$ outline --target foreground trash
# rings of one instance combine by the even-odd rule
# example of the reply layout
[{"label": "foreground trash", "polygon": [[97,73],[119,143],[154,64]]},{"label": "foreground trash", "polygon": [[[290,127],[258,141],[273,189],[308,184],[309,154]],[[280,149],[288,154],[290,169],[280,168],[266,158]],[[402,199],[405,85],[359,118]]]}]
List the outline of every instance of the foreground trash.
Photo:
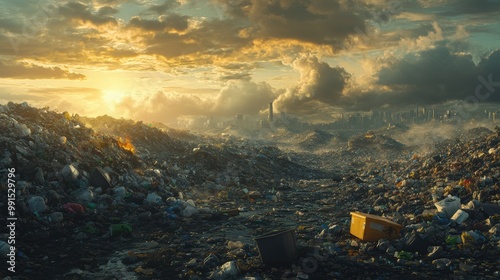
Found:
[{"label": "foreground trash", "polygon": [[[498,258],[500,235],[500,130],[477,129],[465,132],[457,139],[442,139],[425,148],[396,145],[409,128],[392,128],[371,134],[356,132],[365,138],[349,149],[350,135],[317,132],[295,137],[293,132],[279,130],[269,140],[253,141],[241,137],[197,135],[182,131],[158,129],[152,124],[102,117],[90,119],[12,103],[1,107],[0,170],[16,166],[18,218],[16,257],[19,269],[16,280],[46,279],[48,274],[53,279],[220,279],[398,279],[410,276],[421,279],[495,279],[500,277]],[[292,150],[296,138],[302,150],[314,145],[316,153]],[[288,141],[283,149],[275,139],[281,137]],[[335,149],[329,150],[321,145],[334,144]],[[2,232],[0,240],[7,241],[9,236]],[[5,251],[5,244],[0,242],[1,251]],[[269,229],[285,229],[273,233]]]},{"label": "foreground trash", "polygon": [[351,212],[351,222],[350,233],[364,241],[377,241],[381,239],[395,239],[400,237],[400,231],[403,226],[393,222],[387,219],[374,215],[358,212]]},{"label": "foreground trash", "polygon": [[260,256],[263,263],[268,264],[283,264],[292,263],[295,259],[297,255],[295,229],[288,229],[284,230],[279,230],[267,233],[263,235],[256,238],[255,239]]}]

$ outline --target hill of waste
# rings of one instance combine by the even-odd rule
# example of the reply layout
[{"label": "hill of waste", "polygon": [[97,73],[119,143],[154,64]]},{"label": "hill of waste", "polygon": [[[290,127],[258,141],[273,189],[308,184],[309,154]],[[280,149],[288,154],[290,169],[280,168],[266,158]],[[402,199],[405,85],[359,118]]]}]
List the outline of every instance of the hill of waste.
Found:
[{"label": "hill of waste", "polygon": [[[17,272],[11,279],[67,279],[247,279],[401,279],[408,278],[439,279],[455,277],[459,279],[495,279],[499,277],[498,254],[500,247],[500,127],[493,131],[483,128],[464,131],[460,137],[435,142],[433,149],[404,146],[390,137],[371,132],[359,135],[351,148],[345,141],[339,149],[322,153],[288,152],[279,149],[271,142],[192,134],[188,132],[165,129],[146,123],[108,117],[88,118],[31,107],[26,104],[9,104],[0,107],[0,208],[7,209],[7,189],[15,189],[16,251]],[[281,265],[265,264],[254,240],[267,235],[271,230],[282,230],[297,237],[295,259]],[[381,221],[365,228],[391,233],[385,238],[363,237],[351,227],[355,215]],[[330,142],[332,134],[315,132],[304,142],[317,147]],[[5,243],[10,234],[3,229],[0,234],[0,251],[9,250]],[[385,231],[384,221],[398,224],[397,230]],[[7,215],[1,215],[0,223],[7,224]],[[8,178],[13,179],[15,188],[8,184]]]}]

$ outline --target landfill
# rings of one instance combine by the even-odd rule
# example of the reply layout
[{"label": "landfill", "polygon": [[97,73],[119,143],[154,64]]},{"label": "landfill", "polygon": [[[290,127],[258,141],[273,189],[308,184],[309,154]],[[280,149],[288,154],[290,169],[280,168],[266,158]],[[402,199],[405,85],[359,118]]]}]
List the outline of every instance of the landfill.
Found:
[{"label": "landfill", "polygon": [[[432,149],[405,145],[390,131],[365,132],[335,140],[334,134],[317,131],[298,137],[297,149],[279,143],[276,137],[267,141],[220,135],[206,135],[157,127],[153,124],[107,117],[89,118],[21,104],[9,103],[0,107],[0,208],[7,209],[8,170],[15,168],[16,210],[16,274],[0,273],[0,279],[49,279],[258,279],[262,280],[279,279],[500,279],[500,129],[475,128],[458,137],[436,141]],[[6,258],[9,233],[4,226],[0,231],[0,258]],[[327,144],[338,147],[319,153],[306,153],[307,147],[317,148]],[[7,225],[7,215],[1,215],[0,222]]]}]

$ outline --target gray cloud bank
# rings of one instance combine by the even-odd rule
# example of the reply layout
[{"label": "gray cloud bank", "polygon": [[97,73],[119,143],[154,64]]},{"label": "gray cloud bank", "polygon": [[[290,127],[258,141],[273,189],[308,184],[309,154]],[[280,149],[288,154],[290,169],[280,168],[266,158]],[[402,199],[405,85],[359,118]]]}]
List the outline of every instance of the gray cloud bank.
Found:
[{"label": "gray cloud bank", "polygon": [[433,49],[408,54],[403,57],[383,67],[375,74],[376,84],[385,90],[375,90],[365,91],[361,88],[353,88],[350,83],[351,75],[342,68],[331,66],[314,58],[298,59],[292,65],[301,72],[301,77],[297,85],[289,89],[275,100],[275,104],[278,110],[304,115],[315,114],[318,108],[329,106],[349,110],[368,110],[395,107],[418,104],[425,105],[431,105],[456,100],[462,100],[475,96],[479,101],[494,102],[500,102],[500,50],[492,52],[489,56],[485,57],[476,65],[473,60],[471,55],[453,53],[445,46],[440,46]]}]

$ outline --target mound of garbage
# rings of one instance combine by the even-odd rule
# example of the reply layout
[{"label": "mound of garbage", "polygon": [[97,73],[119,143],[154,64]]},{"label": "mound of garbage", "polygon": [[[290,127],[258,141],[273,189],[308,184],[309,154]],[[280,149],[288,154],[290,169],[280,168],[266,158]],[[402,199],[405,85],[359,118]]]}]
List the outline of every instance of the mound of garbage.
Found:
[{"label": "mound of garbage", "polygon": [[367,133],[353,137],[348,141],[348,145],[349,149],[402,149],[405,145],[401,143],[388,136],[383,134],[379,134],[372,132],[367,132]]},{"label": "mound of garbage", "polygon": [[329,148],[332,143],[336,140],[338,141],[334,135],[325,131],[317,130],[315,130],[308,133],[305,136],[298,144],[298,145],[301,149],[309,151],[319,149]]},{"label": "mound of garbage", "polygon": [[[0,223],[15,223],[15,231],[4,227],[0,234],[0,257],[16,264],[14,273],[7,271],[7,279],[68,279],[247,279],[391,279],[410,278],[433,279],[497,279],[500,275],[498,256],[500,249],[500,128],[466,140],[462,137],[438,143],[434,150],[421,154],[384,135],[369,133],[359,136],[350,150],[344,148],[321,155],[312,154],[302,160],[304,153],[287,153],[271,145],[254,145],[249,141],[226,137],[216,138],[177,132],[173,133],[139,122],[102,117],[93,119],[29,107],[26,103],[0,106],[0,149],[0,208],[14,207],[0,218]],[[336,173],[317,171],[324,161],[337,162]],[[14,250],[7,242],[15,238]],[[324,134],[314,133],[311,139],[315,139]]]}]

